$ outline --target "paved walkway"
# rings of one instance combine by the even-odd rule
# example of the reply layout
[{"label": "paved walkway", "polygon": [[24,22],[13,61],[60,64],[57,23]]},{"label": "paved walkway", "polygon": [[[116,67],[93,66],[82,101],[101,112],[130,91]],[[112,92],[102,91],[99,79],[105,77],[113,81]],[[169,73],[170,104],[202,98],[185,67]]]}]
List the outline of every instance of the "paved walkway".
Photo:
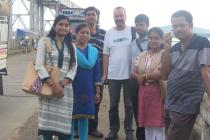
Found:
[{"label": "paved walkway", "polygon": [[[26,66],[29,61],[33,60],[35,53],[30,53],[26,54],[20,53],[22,54],[10,55],[8,59],[8,76],[3,76],[4,90],[4,96],[0,96],[0,140],[37,140],[37,107],[38,109],[37,97],[26,94],[21,91],[20,87],[21,81],[23,77]],[[108,132],[109,128],[108,115],[108,100],[109,102],[107,89],[104,90],[104,95],[99,116],[99,130],[104,133],[105,136]],[[124,108],[122,102],[122,97],[121,99],[120,107],[121,129],[119,135],[119,140],[124,140],[125,138],[123,127],[124,112]],[[103,140],[101,139],[95,139],[89,136],[89,140]]]},{"label": "paved walkway", "polygon": [[37,109],[37,98],[33,96],[23,93],[20,88],[22,77],[23,79],[24,72],[27,65],[28,61],[33,59],[34,55],[33,53],[25,54],[20,53],[22,54],[9,55],[7,63],[8,69],[8,74],[7,76],[3,76],[4,96],[0,96],[0,140],[5,140],[10,139],[10,138],[14,133],[18,132],[18,129],[25,124],[30,115],[31,117]]}]

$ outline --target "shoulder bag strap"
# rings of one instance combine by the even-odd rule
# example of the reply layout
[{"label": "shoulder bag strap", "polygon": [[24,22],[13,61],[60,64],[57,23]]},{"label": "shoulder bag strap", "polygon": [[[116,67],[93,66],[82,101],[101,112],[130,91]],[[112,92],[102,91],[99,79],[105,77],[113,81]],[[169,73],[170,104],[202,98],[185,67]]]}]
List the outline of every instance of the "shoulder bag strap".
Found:
[{"label": "shoulder bag strap", "polygon": [[51,66],[55,67],[54,66],[52,58],[52,54],[51,56],[52,52],[52,46],[50,46],[54,43],[52,43],[52,39],[48,37],[46,37],[45,40],[45,45],[47,52],[48,53],[51,65]]},{"label": "shoulder bag strap", "polygon": [[[187,47],[184,51],[184,53],[183,51],[181,55],[174,64],[173,67],[174,67],[180,64],[187,52],[188,48]],[[180,45],[181,45],[181,44],[180,43]]]},{"label": "shoulder bag strap", "polygon": [[52,58],[51,52],[48,53],[50,60],[51,66],[53,66],[54,68],[54,66]]},{"label": "shoulder bag strap", "polygon": [[140,44],[140,43],[139,39],[136,39],[136,43],[141,53],[142,51],[143,53],[143,50]]},{"label": "shoulder bag strap", "polygon": [[[197,36],[194,34],[191,39],[188,45],[182,53],[180,57],[178,59],[174,64],[173,66],[175,67],[176,65],[180,64],[186,54],[189,47],[190,46],[192,45],[195,40]],[[181,44],[179,41],[180,48],[181,50]]]},{"label": "shoulder bag strap", "polygon": [[131,27],[131,29],[132,41],[136,38],[136,31],[135,27]]}]

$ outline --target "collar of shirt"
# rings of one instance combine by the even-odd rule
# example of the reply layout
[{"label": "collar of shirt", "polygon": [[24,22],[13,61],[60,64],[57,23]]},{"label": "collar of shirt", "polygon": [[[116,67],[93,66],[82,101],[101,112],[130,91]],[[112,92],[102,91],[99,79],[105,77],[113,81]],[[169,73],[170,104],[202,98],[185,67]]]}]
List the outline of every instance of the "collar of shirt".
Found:
[{"label": "collar of shirt", "polygon": [[140,40],[139,38],[140,43],[145,42],[143,41],[148,41],[148,36],[146,36],[142,39],[144,40]]},{"label": "collar of shirt", "polygon": [[91,32],[91,36],[94,35],[100,34],[101,32],[100,28],[96,27],[96,33],[95,34]]}]

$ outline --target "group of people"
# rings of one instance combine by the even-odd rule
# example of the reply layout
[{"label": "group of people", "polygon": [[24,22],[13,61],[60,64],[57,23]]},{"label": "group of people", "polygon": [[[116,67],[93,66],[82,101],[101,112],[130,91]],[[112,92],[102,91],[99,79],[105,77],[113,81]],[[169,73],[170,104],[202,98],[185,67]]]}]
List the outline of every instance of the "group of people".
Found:
[{"label": "group of people", "polygon": [[[104,135],[97,129],[98,123],[98,114],[100,105],[103,95],[103,83],[108,80],[109,102],[109,132],[104,140],[114,140],[118,138],[118,132],[120,128],[119,107],[121,88],[123,88],[123,92],[125,113],[124,127],[126,140],[134,140],[133,118],[135,118],[136,126],[136,140],[188,140],[192,131],[202,98],[204,92],[204,88],[209,97],[209,105],[210,103],[210,79],[208,76],[208,67],[210,64],[210,42],[205,38],[197,35],[193,33],[193,20],[192,16],[189,12],[182,10],[176,12],[171,16],[172,29],[173,33],[180,41],[172,47],[171,43],[172,39],[171,34],[164,34],[160,27],[153,27],[149,29],[149,19],[147,15],[143,14],[137,15],[135,19],[135,27],[126,26],[126,10],[122,7],[115,7],[113,14],[114,21],[116,26],[107,31],[99,28],[98,24],[100,12],[96,7],[89,7],[85,9],[85,16],[86,22],[78,25],[75,30],[76,39],[73,44],[71,33],[69,31],[71,21],[68,18],[62,15],[57,16],[55,20],[52,28],[48,35],[51,41],[51,46],[52,50],[51,55],[48,54],[45,45],[45,37],[39,41],[36,58],[36,69],[42,81],[47,83],[52,89],[53,93],[64,92],[64,97],[60,98],[52,97],[53,98],[41,97],[39,99],[40,107],[38,121],[39,135],[42,135],[44,140],[52,140],[53,135],[59,136],[59,140],[74,140],[74,130],[77,129],[80,140],[87,140],[89,135],[100,138]],[[60,69],[60,82],[56,83],[51,79],[44,66],[46,64],[52,64]],[[166,97],[162,94],[164,86],[167,86],[167,93]],[[167,85],[163,84],[166,79]]]},{"label": "group of people", "polygon": [[[73,40],[73,36],[70,32],[70,22],[69,18],[63,15],[60,15],[55,18],[53,26],[47,37],[49,38],[52,51],[50,55],[47,52],[46,43],[46,36],[40,39],[37,50],[36,61],[35,67],[42,82],[46,82],[52,89],[53,93],[64,93],[63,98],[50,97],[52,98],[40,97],[39,99],[40,107],[38,121],[38,135],[42,135],[44,140],[52,140],[53,135],[57,135],[60,140],[74,139],[74,130],[77,129],[81,140],[88,140],[88,134],[97,137],[103,137],[103,134],[97,130],[98,122],[98,112],[102,96],[103,86],[101,77],[102,73],[102,57],[103,43],[105,32],[104,30],[98,27],[98,20],[100,12],[94,7],[88,7],[85,11],[85,17],[87,22],[79,24],[76,28],[75,31],[76,40]],[[52,65],[60,68],[60,82],[56,83],[51,79],[44,66],[46,64]]]}]

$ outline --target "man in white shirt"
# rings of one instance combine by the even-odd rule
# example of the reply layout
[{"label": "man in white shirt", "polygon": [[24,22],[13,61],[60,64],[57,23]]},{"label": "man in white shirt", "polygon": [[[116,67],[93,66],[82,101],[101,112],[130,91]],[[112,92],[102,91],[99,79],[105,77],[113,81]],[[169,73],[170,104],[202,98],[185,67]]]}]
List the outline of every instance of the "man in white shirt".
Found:
[{"label": "man in white shirt", "polygon": [[116,25],[117,26],[107,31],[105,36],[103,54],[103,80],[104,80],[108,79],[109,83],[110,106],[109,112],[110,130],[109,134],[106,136],[105,140],[113,140],[118,138],[118,134],[117,134],[120,128],[119,111],[119,106],[120,94],[121,86],[123,87],[123,91],[125,111],[125,116],[124,127],[126,136],[126,140],[132,140],[134,139],[132,127],[133,117],[132,105],[128,87],[128,80],[130,75],[129,71],[130,59],[130,49],[132,38],[131,27],[125,25],[126,15],[125,9],[122,7],[116,7],[114,10],[114,20]]}]

